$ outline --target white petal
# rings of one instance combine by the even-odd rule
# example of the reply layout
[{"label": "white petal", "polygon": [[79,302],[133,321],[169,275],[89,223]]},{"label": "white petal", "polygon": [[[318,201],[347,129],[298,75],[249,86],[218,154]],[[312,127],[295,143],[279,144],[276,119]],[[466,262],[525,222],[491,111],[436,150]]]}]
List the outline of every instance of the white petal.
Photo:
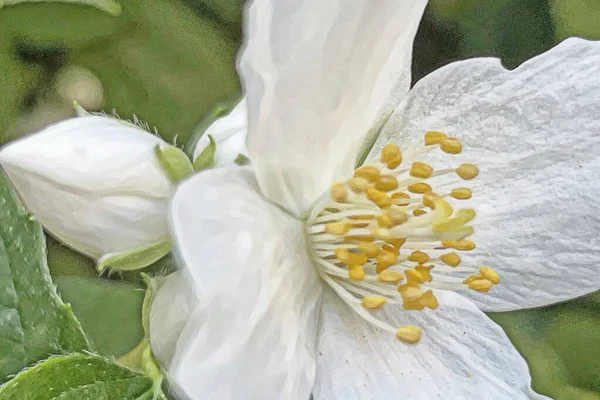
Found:
[{"label": "white petal", "polygon": [[322,288],[306,254],[302,223],[268,202],[261,196],[251,170],[233,165],[197,174],[180,185],[170,205],[170,221],[175,242],[175,254],[181,265],[188,270],[195,284],[201,305],[193,322],[188,322],[176,351],[169,375],[173,383],[193,398],[222,398],[267,399],[271,398],[308,399],[314,380],[316,336],[320,300]]},{"label": "white petal", "polygon": [[217,120],[210,125],[199,140],[194,151],[194,160],[210,143],[208,135],[211,134],[216,143],[216,147],[215,166],[227,165],[233,163],[239,154],[248,155],[246,147],[247,123],[247,109],[246,98],[244,97],[229,114]]},{"label": "white petal", "polygon": [[40,132],[10,143],[0,150],[0,163],[17,190],[28,210],[55,236],[69,246],[91,257],[98,258],[105,254],[123,252],[150,245],[165,239],[167,235],[166,210],[168,199],[172,191],[172,184],[159,165],[154,152],[155,145],[168,145],[155,135],[112,118],[99,116],[85,116],[64,121],[50,126]]},{"label": "white petal", "polygon": [[469,160],[479,165],[480,173],[478,179],[465,183],[473,188],[474,202],[453,203],[457,206],[475,203],[478,216],[474,222],[477,250],[464,256],[462,265],[489,265],[499,271],[503,282],[486,294],[466,292],[483,310],[498,311],[541,306],[568,299],[600,289],[600,275],[597,267],[600,262],[600,213],[600,122],[597,99],[600,95],[600,76],[597,68],[600,63],[600,43],[571,38],[548,52],[525,63],[513,71],[504,70],[497,59],[475,59],[448,65],[418,82],[388,122],[371,154],[375,156],[384,144],[393,140],[405,145],[410,139],[421,141],[426,130],[438,130],[462,140],[465,149],[460,156],[448,156],[436,150],[423,161],[447,160],[452,166]]},{"label": "white petal", "polygon": [[386,109],[390,96],[396,97],[397,102],[409,89],[412,44],[426,1],[422,0],[403,2],[388,0],[378,1],[376,8],[368,1],[343,2],[336,0],[291,0],[287,1],[255,0],[246,13],[245,34],[246,46],[239,66],[248,100],[249,122],[248,150],[261,187],[267,197],[299,215],[327,190],[334,179],[345,179],[351,174],[359,149],[378,116],[387,115]]},{"label": "white petal", "polygon": [[174,353],[182,332],[193,312],[198,307],[198,300],[195,294],[193,286],[185,271],[177,271],[163,278],[158,287],[150,309],[149,322],[149,336],[153,352],[157,359],[169,370]]},{"label": "white petal", "polygon": [[526,363],[514,348],[501,328],[484,314],[470,301],[456,293],[439,291],[435,292],[440,304],[437,310],[407,311],[398,306],[384,305],[383,309],[375,313],[393,326],[414,325],[423,328],[421,342],[410,346],[395,338],[393,334],[379,330],[366,322],[330,291],[326,289],[323,300],[323,324],[319,344],[319,354],[317,358],[317,378],[313,395],[315,400],[390,399],[400,398],[429,400],[434,399],[546,399],[530,390],[530,376]]}]

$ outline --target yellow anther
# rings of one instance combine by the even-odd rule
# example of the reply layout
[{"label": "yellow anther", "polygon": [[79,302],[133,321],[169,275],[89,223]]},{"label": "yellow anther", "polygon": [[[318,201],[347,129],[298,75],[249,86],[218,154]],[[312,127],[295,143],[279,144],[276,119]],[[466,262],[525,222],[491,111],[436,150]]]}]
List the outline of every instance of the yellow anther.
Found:
[{"label": "yellow anther", "polygon": [[382,282],[389,283],[397,284],[399,282],[404,278],[404,276],[401,272],[388,270],[385,270],[378,274],[378,280]]},{"label": "yellow anther", "polygon": [[386,302],[386,298],[382,296],[375,295],[373,296],[368,296],[364,297],[361,301],[362,305],[365,309],[372,310],[376,310],[381,308]]},{"label": "yellow anther", "polygon": [[467,284],[468,288],[479,292],[488,292],[494,284],[492,282],[486,279],[479,279],[470,282]]},{"label": "yellow anther", "polygon": [[396,250],[398,250],[406,243],[406,239],[404,238],[392,238],[385,241],[390,244],[396,248]]},{"label": "yellow anther", "polygon": [[480,274],[485,278],[494,284],[496,284],[500,283],[500,277],[498,273],[492,268],[487,266],[483,266],[479,268],[479,270]]},{"label": "yellow anther", "polygon": [[403,299],[409,301],[415,301],[419,299],[423,294],[420,289],[419,285],[413,282],[408,282],[406,283],[397,287],[397,289]]},{"label": "yellow anther", "polygon": [[422,297],[418,299],[418,302],[422,305],[427,307],[431,309],[435,309],[437,308],[439,304],[437,299],[431,290],[427,290],[423,295]]},{"label": "yellow anther", "polygon": [[394,239],[394,235],[390,229],[382,228],[374,228],[372,232],[374,236],[376,239],[385,241],[389,242],[389,240]]},{"label": "yellow anther", "polygon": [[418,284],[425,282],[425,276],[419,271],[415,269],[408,269],[404,271],[407,281],[408,282]]},{"label": "yellow anther", "polygon": [[377,244],[370,242],[360,242],[358,246],[361,251],[369,258],[371,258],[375,257],[379,254],[380,250],[379,246]]},{"label": "yellow anther", "polygon": [[348,219],[355,220],[373,220],[375,217],[375,215],[371,214],[362,214],[360,215],[354,215],[348,216]]},{"label": "yellow anther", "polygon": [[448,217],[452,215],[453,211],[453,210],[449,203],[444,200],[441,198],[437,198],[435,201],[435,207],[434,207],[436,211],[437,212],[441,213],[444,217]]},{"label": "yellow anther", "polygon": [[459,255],[455,252],[451,252],[443,254],[439,257],[442,262],[451,267],[455,267],[459,265],[461,261],[461,259]]},{"label": "yellow anther", "polygon": [[377,180],[375,184],[375,188],[382,191],[390,191],[396,189],[398,186],[398,182],[396,178],[394,176],[390,175],[381,175]]},{"label": "yellow anther", "polygon": [[443,140],[447,138],[447,137],[444,133],[436,131],[429,131],[425,133],[424,137],[425,145],[428,145],[441,144]]},{"label": "yellow anther", "polygon": [[405,343],[414,344],[418,343],[421,339],[422,334],[422,330],[415,326],[405,325],[398,328],[395,335],[398,339]]},{"label": "yellow anther", "polygon": [[420,304],[419,300],[410,300],[402,299],[403,303],[403,308],[409,310],[421,310],[425,308],[425,306],[421,304]]},{"label": "yellow anther", "polygon": [[376,181],[379,176],[379,169],[373,166],[364,166],[359,168],[354,171],[354,177],[357,177],[366,179],[372,182]]},{"label": "yellow anther", "polygon": [[348,181],[348,185],[353,191],[357,193],[361,193],[368,188],[371,182],[367,179],[360,177],[353,177],[355,178],[352,178]]},{"label": "yellow anther", "polygon": [[450,196],[456,199],[459,199],[464,200],[469,199],[472,197],[472,193],[471,189],[465,188],[456,188],[451,190]]},{"label": "yellow anther", "polygon": [[337,259],[341,262],[345,264],[349,264],[350,255],[350,251],[348,249],[341,247],[337,247],[339,248],[336,248],[334,253]]},{"label": "yellow anther", "polygon": [[446,138],[441,142],[440,147],[444,152],[451,154],[457,154],[461,153],[462,149],[462,145],[460,141],[458,139],[454,138]]},{"label": "yellow anther", "polygon": [[417,262],[418,264],[422,264],[428,262],[430,258],[426,253],[419,250],[414,250],[407,258],[408,261]]},{"label": "yellow anther", "polygon": [[366,196],[369,200],[375,204],[380,208],[386,208],[392,205],[392,201],[390,197],[387,196],[385,192],[380,191],[370,186],[365,192]]},{"label": "yellow anther", "polygon": [[395,225],[394,224],[391,217],[387,215],[384,214],[377,217],[377,222],[379,227],[384,228],[391,228]]},{"label": "yellow anther", "polygon": [[420,182],[408,186],[407,189],[409,192],[419,194],[423,194],[429,192],[433,191],[432,190],[431,186],[426,183],[422,182]]},{"label": "yellow anther", "polygon": [[398,255],[400,250],[391,244],[387,243],[383,243],[381,246],[381,250],[390,252],[394,253]]},{"label": "yellow anther", "polygon": [[473,274],[471,275],[470,275],[465,279],[461,282],[464,284],[468,284],[476,280],[480,280],[485,279],[482,275],[476,274],[478,275]]},{"label": "yellow anther", "polygon": [[467,163],[462,163],[456,170],[456,174],[461,178],[465,180],[468,180],[473,179],[477,176],[479,172],[478,168],[475,164]]},{"label": "yellow anther", "polygon": [[344,184],[342,183],[336,182],[331,185],[330,190],[330,197],[335,201],[341,203],[343,203],[347,201],[347,192]]},{"label": "yellow anther", "polygon": [[375,237],[372,235],[347,235],[343,237],[343,241],[346,243],[361,242],[371,242],[375,240]]},{"label": "yellow anther", "polygon": [[444,240],[441,242],[443,246],[456,249],[457,250],[467,251],[472,250],[476,247],[475,243],[469,240],[465,239],[460,239],[462,240]]},{"label": "yellow anther", "polygon": [[426,214],[427,214],[427,212],[423,210],[419,209],[414,209],[416,210],[412,210],[414,211],[412,212],[414,216],[420,216]]},{"label": "yellow anther", "polygon": [[400,150],[397,144],[390,143],[383,147],[381,154],[381,162],[386,163],[389,169],[394,169],[402,162],[402,158]]},{"label": "yellow anther", "polygon": [[475,210],[471,209],[460,209],[456,214],[456,218],[464,223],[470,222],[472,220],[476,217],[476,213]]},{"label": "yellow anther", "polygon": [[366,274],[362,266],[350,266],[349,268],[348,275],[351,280],[359,281],[363,280]]},{"label": "yellow anther", "polygon": [[367,258],[366,254],[359,252],[352,252],[345,248],[339,247],[335,249],[335,255],[338,260],[343,263],[350,266],[362,266],[367,262]]},{"label": "yellow anther", "polygon": [[376,258],[377,265],[376,266],[376,272],[379,273],[397,263],[398,255],[396,252],[386,251],[384,250],[379,252]]},{"label": "yellow anther", "polygon": [[428,192],[423,194],[422,202],[424,206],[428,207],[432,209],[435,209],[435,203],[440,197],[439,195],[433,192]]},{"label": "yellow anther", "polygon": [[413,177],[419,178],[426,179],[432,176],[433,172],[433,168],[427,164],[422,162],[417,161],[412,164],[409,174]]},{"label": "yellow anther", "polygon": [[410,195],[407,194],[403,192],[396,192],[391,195],[392,202],[394,205],[405,206],[409,204],[411,199]]},{"label": "yellow anther", "polygon": [[423,277],[425,282],[430,282],[434,279],[433,278],[430,273],[430,272],[433,267],[433,265],[417,265],[414,269],[420,273]]},{"label": "yellow anther", "polygon": [[344,222],[332,222],[326,224],[324,229],[326,233],[337,236],[342,236],[346,233],[352,229],[352,224]]},{"label": "yellow anther", "polygon": [[386,210],[386,214],[391,220],[394,225],[398,225],[403,223],[407,221],[408,220],[408,216],[405,210],[396,206],[391,206],[390,208]]}]

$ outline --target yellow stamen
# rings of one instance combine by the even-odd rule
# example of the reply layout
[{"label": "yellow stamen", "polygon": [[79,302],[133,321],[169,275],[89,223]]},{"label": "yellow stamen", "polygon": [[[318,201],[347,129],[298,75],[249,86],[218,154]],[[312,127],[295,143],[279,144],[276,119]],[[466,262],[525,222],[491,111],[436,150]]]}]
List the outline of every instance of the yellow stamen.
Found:
[{"label": "yellow stamen", "polygon": [[480,280],[475,280],[468,283],[468,288],[479,292],[488,292],[491,288],[493,286],[492,282],[486,279],[478,279]]},{"label": "yellow stamen", "polygon": [[414,211],[412,212],[414,216],[420,216],[426,214],[427,214],[427,212],[423,210],[419,209],[414,209],[416,210],[412,210]]},{"label": "yellow stamen", "polygon": [[464,200],[469,199],[472,197],[472,192],[470,189],[466,188],[456,188],[451,190],[450,196],[456,199]]},{"label": "yellow stamen", "polygon": [[399,255],[399,249],[392,245],[388,243],[383,243],[381,246],[381,250],[391,252],[396,254]]},{"label": "yellow stamen", "polygon": [[462,240],[442,240],[442,245],[446,247],[453,248],[457,250],[467,251],[472,250],[476,247],[475,243],[469,240],[465,239],[460,239]]},{"label": "yellow stamen", "polygon": [[439,304],[437,299],[431,290],[427,290],[423,295],[422,297],[418,299],[418,302],[422,305],[427,307],[431,309],[435,309],[437,308]]},{"label": "yellow stamen", "polygon": [[358,252],[351,252],[345,248],[340,247],[335,249],[335,255],[338,260],[343,263],[350,266],[361,266],[365,264],[368,260],[366,254]]},{"label": "yellow stamen", "polygon": [[461,259],[459,255],[455,252],[451,252],[443,254],[440,256],[440,260],[447,265],[451,267],[455,267],[459,265],[461,261]]},{"label": "yellow stamen", "polygon": [[392,245],[393,246],[398,250],[406,243],[406,239],[404,238],[394,238],[386,240],[386,242]]},{"label": "yellow stamen", "polygon": [[387,283],[391,283],[396,284],[401,281],[404,277],[404,276],[401,272],[386,270],[385,270],[378,274],[378,280]]},{"label": "yellow stamen", "polygon": [[384,228],[391,228],[395,225],[391,217],[387,215],[383,214],[378,216],[377,219],[378,226]]},{"label": "yellow stamen", "polygon": [[428,145],[441,144],[443,140],[447,138],[447,137],[444,133],[436,131],[429,131],[425,133],[424,138],[425,145]]},{"label": "yellow stamen", "polygon": [[444,152],[451,154],[457,154],[461,153],[462,149],[462,145],[460,141],[458,139],[454,138],[446,138],[441,142],[440,147]]},{"label": "yellow stamen", "polygon": [[379,176],[379,169],[373,166],[364,166],[355,170],[354,175],[354,177],[362,178],[367,179],[367,180],[372,182],[376,181]]},{"label": "yellow stamen", "polygon": [[380,208],[386,208],[392,205],[392,201],[390,197],[387,196],[385,192],[380,191],[370,186],[365,193],[367,198],[375,204]]},{"label": "yellow stamen", "polygon": [[403,192],[396,192],[391,195],[392,203],[395,205],[404,206],[409,204],[411,196]]},{"label": "yellow stamen", "polygon": [[337,236],[342,236],[346,233],[350,231],[352,228],[352,224],[343,222],[330,222],[332,223],[327,223],[324,228],[326,233]]},{"label": "yellow stamen", "polygon": [[387,211],[386,213],[389,217],[394,225],[398,225],[404,223],[408,220],[408,216],[405,210],[396,206],[391,206]]},{"label": "yellow stamen", "polygon": [[408,269],[404,271],[406,276],[407,282],[418,284],[425,282],[425,276],[419,271],[415,269]]},{"label": "yellow stamen", "polygon": [[466,180],[474,179],[478,174],[478,167],[474,164],[466,163],[462,163],[456,170],[456,174],[463,179]]},{"label": "yellow stamen", "polygon": [[397,144],[390,143],[390,144],[385,145],[381,152],[381,162],[387,165],[388,169],[393,169],[397,167],[401,164],[402,160],[401,152]]},{"label": "yellow stamen", "polygon": [[413,344],[418,343],[421,339],[422,334],[422,330],[415,326],[405,325],[398,328],[395,335],[398,339],[406,343]]},{"label": "yellow stamen", "polygon": [[425,282],[430,282],[434,279],[433,278],[430,273],[430,272],[433,267],[433,265],[417,265],[414,269],[420,273],[423,277]]},{"label": "yellow stamen", "polygon": [[343,183],[336,182],[331,185],[330,190],[330,195],[333,200],[340,203],[343,203],[347,201],[347,194],[345,186]]},{"label": "yellow stamen", "polygon": [[372,310],[377,310],[381,308],[386,302],[386,298],[382,296],[375,295],[373,296],[368,296],[364,297],[361,301],[362,305],[365,309]]},{"label": "yellow stamen", "polygon": [[492,282],[494,284],[499,284],[500,282],[500,277],[498,273],[493,269],[487,266],[483,266],[479,268],[479,270],[480,274],[488,280]]},{"label": "yellow stamen", "polygon": [[380,250],[379,246],[377,244],[370,242],[360,242],[359,245],[359,249],[363,252],[364,252],[367,257],[370,258],[376,257],[379,254]]},{"label": "yellow stamen", "polygon": [[375,184],[375,188],[381,191],[390,191],[396,189],[398,186],[398,182],[396,178],[394,176],[390,175],[381,175]]},{"label": "yellow stamen", "polygon": [[404,284],[399,286],[398,287],[398,291],[403,299],[409,301],[415,301],[419,299],[423,294],[420,289],[419,285],[413,282],[408,282]]},{"label": "yellow stamen", "polygon": [[432,209],[435,209],[435,202],[440,198],[439,195],[433,192],[428,192],[423,194],[423,199],[422,201],[423,205]]},{"label": "yellow stamen", "polygon": [[362,266],[350,266],[349,269],[349,278],[352,280],[359,281],[363,280],[366,274]]},{"label": "yellow stamen", "polygon": [[433,168],[427,164],[422,162],[417,161],[412,164],[409,174],[414,177],[425,179],[429,178],[432,176],[433,172]]},{"label": "yellow stamen", "polygon": [[419,250],[414,250],[407,258],[408,261],[417,262],[418,264],[422,264],[428,262],[430,258],[427,254]]},{"label": "yellow stamen", "polygon": [[429,192],[433,191],[432,190],[431,186],[426,183],[422,182],[420,182],[408,186],[407,189],[409,192],[419,194],[423,194]]},{"label": "yellow stamen", "polygon": [[473,274],[471,275],[470,275],[465,279],[461,282],[464,284],[468,284],[476,280],[480,280],[485,279],[482,275],[477,275]]},{"label": "yellow stamen", "polygon": [[376,259],[377,264],[376,267],[376,272],[379,273],[388,268],[396,264],[398,257],[397,253],[389,251],[382,250],[377,254]]},{"label": "yellow stamen", "polygon": [[449,203],[444,200],[441,198],[437,198],[435,201],[435,207],[433,207],[445,217],[449,217],[453,212],[453,210]]},{"label": "yellow stamen", "polygon": [[421,310],[425,308],[425,306],[418,301],[420,300],[410,300],[402,299],[403,301],[403,308],[409,310]]}]

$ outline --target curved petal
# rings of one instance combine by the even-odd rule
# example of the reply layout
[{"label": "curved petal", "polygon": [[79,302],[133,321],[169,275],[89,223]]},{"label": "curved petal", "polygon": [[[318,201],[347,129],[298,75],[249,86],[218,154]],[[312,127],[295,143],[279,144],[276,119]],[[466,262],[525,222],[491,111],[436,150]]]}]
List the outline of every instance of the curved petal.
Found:
[{"label": "curved petal", "polygon": [[157,161],[154,149],[158,145],[169,145],[159,137],[133,125],[110,117],[93,115],[70,119],[52,125],[39,132],[7,144],[0,151],[0,163],[18,192],[28,210],[41,222],[44,227],[65,244],[89,256],[97,259],[106,254],[127,252],[152,245],[167,239],[166,208],[174,186]]},{"label": "curved petal", "polygon": [[565,300],[600,289],[600,275],[597,271],[600,260],[600,213],[600,123],[597,100],[600,95],[600,43],[576,39],[568,39],[553,49],[525,63],[513,71],[504,70],[497,59],[475,59],[448,65],[418,82],[388,122],[370,156],[374,156],[387,142],[394,141],[405,144],[412,139],[419,141],[426,130],[438,130],[462,140],[465,151],[455,158],[436,150],[422,159],[435,164],[449,159],[455,166],[464,161],[476,162],[480,169],[479,177],[472,182],[474,201],[461,204],[474,203],[479,217],[474,220],[475,233],[473,237],[479,249],[463,258],[464,265],[488,265],[500,271],[502,282],[485,295],[470,291],[467,295],[486,311],[498,311],[541,306]]},{"label": "curved petal", "polygon": [[239,154],[248,155],[246,147],[247,123],[247,107],[245,96],[233,109],[230,113],[212,123],[206,130],[198,142],[194,151],[193,157],[195,160],[198,156],[210,143],[208,135],[212,135],[216,143],[215,166],[221,166],[233,163]]},{"label": "curved petal", "polygon": [[248,150],[262,190],[268,198],[299,215],[327,190],[336,177],[346,178],[351,174],[360,148],[368,132],[378,117],[387,116],[387,102],[394,96],[396,104],[409,89],[412,43],[427,0],[401,2],[390,0],[378,1],[376,8],[369,2],[341,2],[337,0],[291,0],[287,1],[255,0],[247,10],[245,22],[245,47],[239,67],[247,96],[249,117]]},{"label": "curved petal", "polygon": [[391,305],[385,305],[382,310],[375,312],[394,327],[407,324],[422,327],[423,333],[420,343],[408,345],[397,340],[393,335],[368,324],[330,290],[326,290],[323,299],[323,323],[319,344],[319,355],[317,359],[317,377],[313,394],[315,400],[408,398],[425,400],[441,398],[448,399],[546,399],[530,389],[530,376],[526,363],[513,346],[501,328],[490,319],[469,300],[453,292],[437,291],[436,295],[440,304],[437,310],[407,311]]},{"label": "curved petal", "polygon": [[234,398],[255,399],[274,398],[307,399],[314,381],[316,336],[319,306],[322,288],[306,254],[302,224],[265,200],[260,194],[251,170],[233,165],[197,174],[180,185],[170,205],[170,222],[175,244],[175,254],[179,262],[189,273],[195,284],[200,306],[182,334],[169,373],[173,383],[193,398]]},{"label": "curved petal", "polygon": [[164,278],[159,283],[151,305],[149,317],[149,337],[153,353],[160,362],[169,370],[171,365],[177,344],[186,325],[190,319],[193,312],[198,307],[198,300],[195,294],[193,284],[187,275],[186,271],[176,271]]}]

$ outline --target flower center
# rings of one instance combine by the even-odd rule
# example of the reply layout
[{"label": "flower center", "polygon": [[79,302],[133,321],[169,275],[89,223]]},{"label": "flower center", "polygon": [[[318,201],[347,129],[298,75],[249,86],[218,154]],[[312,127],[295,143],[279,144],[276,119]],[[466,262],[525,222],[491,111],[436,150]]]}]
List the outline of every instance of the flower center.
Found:
[{"label": "flower center", "polygon": [[[397,144],[388,144],[382,149],[380,158],[355,170],[353,177],[346,181],[332,183],[329,197],[315,206],[307,221],[307,233],[321,278],[362,317],[380,328],[394,333],[398,339],[408,343],[418,343],[422,332],[418,326],[405,325],[395,328],[380,319],[375,312],[387,303],[400,305],[407,310],[437,309],[439,303],[431,289],[457,290],[464,286],[479,292],[487,292],[501,280],[492,268],[485,266],[478,268],[461,266],[460,252],[473,250],[476,244],[468,238],[474,231],[469,222],[475,218],[475,210],[468,208],[453,209],[450,203],[470,199],[473,191],[463,184],[453,188],[454,183],[474,179],[479,173],[475,164],[464,163],[455,168],[437,170],[416,158],[432,150],[439,149],[448,154],[459,154],[462,150],[461,142],[440,132],[429,131],[424,134],[424,144],[413,145],[402,154]],[[440,176],[450,177],[446,183],[435,185]],[[455,276],[456,271],[467,274],[466,278]]]}]

